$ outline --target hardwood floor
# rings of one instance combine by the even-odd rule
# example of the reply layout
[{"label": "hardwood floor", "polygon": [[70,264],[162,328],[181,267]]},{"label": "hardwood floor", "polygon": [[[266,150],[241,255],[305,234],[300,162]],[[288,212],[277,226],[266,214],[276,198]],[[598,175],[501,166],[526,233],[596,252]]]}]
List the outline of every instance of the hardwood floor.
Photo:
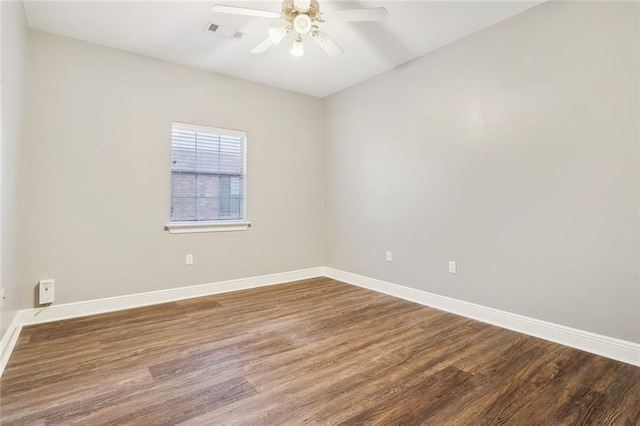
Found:
[{"label": "hardwood floor", "polygon": [[322,278],[34,326],[24,328],[0,384],[2,425],[80,424],[85,425],[297,425],[301,424],[450,425],[504,424],[519,425],[640,425],[640,372],[639,368],[328,279]]}]

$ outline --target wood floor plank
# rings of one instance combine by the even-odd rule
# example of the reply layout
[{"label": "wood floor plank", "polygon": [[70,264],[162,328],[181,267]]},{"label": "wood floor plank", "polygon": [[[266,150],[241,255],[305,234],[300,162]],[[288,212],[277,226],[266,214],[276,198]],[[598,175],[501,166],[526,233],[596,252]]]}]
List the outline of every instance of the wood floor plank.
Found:
[{"label": "wood floor plank", "polygon": [[24,328],[0,383],[0,423],[4,425],[175,425],[362,425],[538,425],[640,425],[640,368],[349,285],[327,278],[313,279],[26,327]]}]

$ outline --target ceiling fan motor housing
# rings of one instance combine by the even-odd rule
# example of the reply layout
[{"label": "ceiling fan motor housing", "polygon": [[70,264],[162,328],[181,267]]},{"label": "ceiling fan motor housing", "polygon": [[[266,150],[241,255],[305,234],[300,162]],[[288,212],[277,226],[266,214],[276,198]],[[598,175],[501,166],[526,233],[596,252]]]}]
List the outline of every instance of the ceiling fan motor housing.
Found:
[{"label": "ceiling fan motor housing", "polygon": [[293,24],[296,18],[300,15],[306,15],[310,20],[312,22],[319,20],[320,16],[319,4],[318,4],[317,0],[311,0],[310,5],[308,10],[303,10],[296,7],[293,0],[285,0],[282,4],[282,18]]}]

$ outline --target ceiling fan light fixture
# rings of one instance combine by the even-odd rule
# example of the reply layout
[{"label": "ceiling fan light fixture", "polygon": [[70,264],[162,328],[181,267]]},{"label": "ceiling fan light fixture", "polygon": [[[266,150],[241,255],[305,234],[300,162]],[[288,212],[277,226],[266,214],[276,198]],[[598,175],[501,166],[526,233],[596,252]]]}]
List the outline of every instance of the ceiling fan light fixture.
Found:
[{"label": "ceiling fan light fixture", "polygon": [[352,22],[379,21],[388,15],[387,10],[383,7],[351,9],[343,9],[321,13],[318,0],[282,0],[281,13],[255,9],[223,5],[212,5],[212,10],[217,13],[222,13],[263,17],[278,18],[270,26],[268,30],[268,37],[251,50],[252,53],[263,53],[271,47],[280,43],[291,33],[293,38],[290,47],[290,53],[295,56],[304,56],[304,49],[302,36],[308,34],[330,57],[336,57],[344,52],[342,48],[317,25],[326,22],[326,18],[337,21]]},{"label": "ceiling fan light fixture", "polygon": [[311,0],[294,0],[293,5],[294,3],[295,8],[302,11],[308,11],[311,6]]},{"label": "ceiling fan light fixture", "polygon": [[299,57],[304,55],[304,51],[303,42],[301,36],[298,34],[296,38],[294,38],[291,45],[290,52],[293,56]]},{"label": "ceiling fan light fixture", "polygon": [[311,18],[306,14],[298,14],[293,20],[293,28],[300,34],[306,34],[311,30],[312,22]]}]

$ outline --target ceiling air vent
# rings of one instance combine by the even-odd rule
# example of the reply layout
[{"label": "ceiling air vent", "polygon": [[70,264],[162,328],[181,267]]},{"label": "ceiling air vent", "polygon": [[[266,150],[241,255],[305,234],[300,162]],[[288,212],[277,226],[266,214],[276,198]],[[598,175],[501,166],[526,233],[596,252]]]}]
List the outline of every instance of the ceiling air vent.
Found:
[{"label": "ceiling air vent", "polygon": [[208,22],[203,31],[219,36],[230,39],[239,40],[241,39],[243,35],[241,32],[216,24]]}]

